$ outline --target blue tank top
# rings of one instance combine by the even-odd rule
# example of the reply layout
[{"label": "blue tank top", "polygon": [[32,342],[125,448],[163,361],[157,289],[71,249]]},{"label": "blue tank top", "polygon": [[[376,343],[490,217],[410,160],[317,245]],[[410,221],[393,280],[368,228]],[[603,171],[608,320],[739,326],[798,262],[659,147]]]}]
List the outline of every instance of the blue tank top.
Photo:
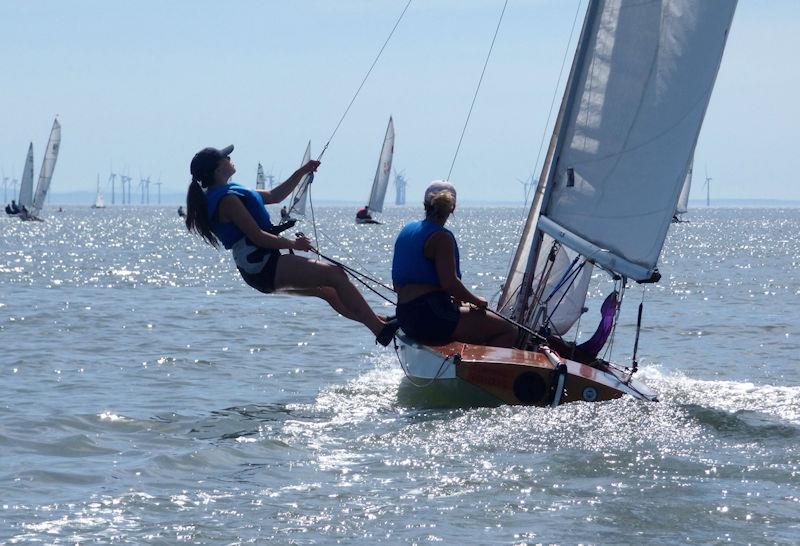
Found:
[{"label": "blue tank top", "polygon": [[241,199],[261,230],[267,230],[273,226],[268,212],[265,207],[261,196],[254,190],[235,183],[230,183],[225,185],[209,189],[206,195],[208,203],[208,216],[212,232],[217,236],[226,249],[230,249],[240,240],[246,236],[234,223],[221,223],[216,220],[216,212],[222,198],[228,195],[235,195]]},{"label": "blue tank top", "polygon": [[392,266],[392,278],[394,285],[398,287],[409,284],[426,284],[441,285],[434,262],[424,256],[424,246],[428,238],[435,233],[443,231],[453,236],[455,251],[456,275],[461,279],[459,248],[451,231],[436,223],[428,220],[422,220],[408,224],[402,229],[395,242]]}]

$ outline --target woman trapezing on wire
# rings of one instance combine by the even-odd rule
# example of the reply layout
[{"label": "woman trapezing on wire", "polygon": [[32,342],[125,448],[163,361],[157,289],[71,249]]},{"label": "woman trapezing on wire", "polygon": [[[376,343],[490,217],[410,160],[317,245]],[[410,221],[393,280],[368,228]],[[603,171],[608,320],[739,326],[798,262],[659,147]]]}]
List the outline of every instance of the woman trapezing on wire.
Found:
[{"label": "woman trapezing on wire", "polygon": [[288,196],[304,176],[317,170],[320,161],[311,160],[297,170],[285,181],[271,190],[254,190],[229,181],[236,171],[230,157],[234,147],[230,145],[222,149],[204,148],[195,155],[190,164],[192,179],[187,193],[186,226],[216,248],[220,243],[231,252],[240,274],[247,284],[263,293],[279,292],[318,297],[329,303],[333,309],[346,318],[362,323],[376,336],[376,341],[385,346],[390,342],[397,328],[397,322],[382,319],[373,312],[361,294],[349,280],[345,271],[337,266],[310,260],[293,254],[282,254],[281,250],[310,251],[312,247],[310,241],[300,233],[295,239],[288,239],[277,234],[265,205],[280,202]]}]

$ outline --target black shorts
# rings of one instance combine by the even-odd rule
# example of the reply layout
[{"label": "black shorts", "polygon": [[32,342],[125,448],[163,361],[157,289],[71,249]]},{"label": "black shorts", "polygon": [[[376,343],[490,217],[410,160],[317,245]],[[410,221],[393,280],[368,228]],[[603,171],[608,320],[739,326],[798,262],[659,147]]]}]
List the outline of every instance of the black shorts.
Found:
[{"label": "black shorts", "polygon": [[401,328],[411,338],[421,343],[431,345],[441,345],[452,341],[452,336],[458,324],[460,317],[459,307],[453,302],[449,294],[442,291],[435,291],[421,296],[409,302],[398,304],[396,308],[396,315]]},{"label": "black shorts", "polygon": [[269,294],[275,291],[275,278],[277,265],[281,255],[279,251],[274,250],[266,263],[260,272],[254,274],[248,273],[240,268],[237,268],[245,282],[253,288],[261,292]]}]

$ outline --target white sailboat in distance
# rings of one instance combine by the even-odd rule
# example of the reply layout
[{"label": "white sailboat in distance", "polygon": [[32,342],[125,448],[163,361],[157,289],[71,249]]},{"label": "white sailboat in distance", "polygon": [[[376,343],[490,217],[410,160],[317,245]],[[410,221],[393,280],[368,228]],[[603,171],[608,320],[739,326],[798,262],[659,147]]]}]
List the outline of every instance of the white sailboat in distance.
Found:
[{"label": "white sailboat in distance", "polygon": [[[292,212],[296,212],[298,215],[305,216],[305,211],[306,207],[308,186],[313,179],[313,173],[307,173],[301,180],[295,188],[295,190],[291,200],[291,204],[287,213],[287,218],[291,216]],[[310,159],[310,141],[309,141],[301,162],[301,166],[305,165]]]},{"label": "white sailboat in distance", "polygon": [[682,215],[688,213],[688,203],[692,180],[693,170],[693,159],[690,163],[678,201],[672,221],[675,223],[679,223],[684,221]]},{"label": "white sailboat in distance", "polygon": [[104,196],[101,187],[100,178],[99,173],[97,176],[97,184],[95,201],[91,208],[98,209],[105,209]]},{"label": "white sailboat in distance", "polygon": [[356,213],[356,224],[381,224],[372,218],[371,213],[376,212],[382,212],[390,176],[394,150],[395,131],[392,117],[390,116],[373,182],[371,188],[368,204]]},{"label": "white sailboat in distance", "polygon": [[[660,280],[657,263],[682,188],[716,78],[737,0],[685,0],[678,10],[670,0],[590,0],[573,63],[535,195],[496,312],[526,327],[515,349],[455,343],[440,347],[424,346],[400,334],[399,358],[407,375],[418,382],[467,382],[505,403],[550,406],[572,401],[602,401],[627,395],[644,400],[656,400],[658,394],[636,379],[639,326],[629,368],[613,364],[598,356],[613,331],[628,282],[649,283]],[[589,279],[594,268],[606,273],[614,286],[601,307],[601,325],[587,342],[570,342],[564,338],[584,311]]]},{"label": "white sailboat in distance", "polygon": [[59,152],[61,139],[61,126],[56,117],[53,124],[40,171],[37,185],[30,211],[27,216],[20,216],[24,220],[37,220],[41,221],[40,215],[45,203],[46,198],[48,193]]}]

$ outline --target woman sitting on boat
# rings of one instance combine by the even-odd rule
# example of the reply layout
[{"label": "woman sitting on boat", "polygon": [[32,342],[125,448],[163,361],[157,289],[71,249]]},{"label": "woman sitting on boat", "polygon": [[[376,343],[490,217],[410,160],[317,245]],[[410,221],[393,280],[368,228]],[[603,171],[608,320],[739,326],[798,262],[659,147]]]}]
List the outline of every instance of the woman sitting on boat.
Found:
[{"label": "woman sitting on boat", "polygon": [[[456,205],[456,191],[453,185],[442,179],[431,183],[426,190],[424,199],[425,219],[408,224],[402,229],[395,242],[392,272],[394,287],[398,295],[397,316],[400,326],[408,336],[423,344],[440,345],[453,341],[501,347],[512,347],[517,338],[517,328],[499,318],[486,314],[487,300],[471,293],[462,283],[458,247],[453,234],[444,226]],[[461,303],[471,304],[472,307],[460,307]]]},{"label": "woman sitting on boat", "polygon": [[236,170],[229,157],[233,150],[233,145],[221,149],[205,148],[195,155],[190,164],[192,179],[187,193],[186,226],[216,248],[221,242],[225,248],[231,250],[239,272],[247,284],[264,293],[279,291],[322,298],[346,318],[360,322],[369,328],[383,346],[388,344],[397,328],[396,323],[383,321],[372,311],[360,293],[350,282],[346,274],[341,268],[291,254],[281,254],[280,249],[307,251],[313,249],[310,241],[300,233],[294,240],[277,235],[264,204],[278,203],[287,197],[305,175],[316,170],[320,162],[311,160],[298,169],[284,182],[272,190],[254,190],[229,181]]}]

